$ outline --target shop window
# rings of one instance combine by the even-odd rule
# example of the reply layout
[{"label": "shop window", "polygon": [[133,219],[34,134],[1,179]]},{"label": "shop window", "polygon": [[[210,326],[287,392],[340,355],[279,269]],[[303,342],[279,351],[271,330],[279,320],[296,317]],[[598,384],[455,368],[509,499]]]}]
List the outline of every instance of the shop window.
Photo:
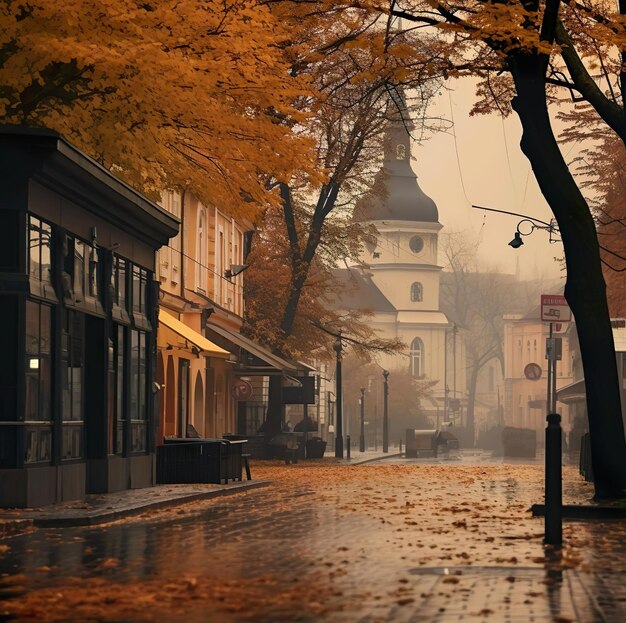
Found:
[{"label": "shop window", "polygon": [[100,261],[100,253],[98,249],[81,240],[68,235],[65,239],[64,248],[64,269],[62,275],[63,293],[66,304],[87,307],[89,311],[103,312],[99,303]]},{"label": "shop window", "polygon": [[125,393],[124,356],[125,330],[123,326],[114,325],[108,348],[109,355],[108,360],[108,399],[107,450],[108,454],[122,454],[124,447],[125,415],[125,403],[124,399]]},{"label": "shop window", "polygon": [[127,303],[127,276],[128,272],[127,268],[128,264],[126,260],[114,254],[112,260],[110,280],[110,288],[112,307],[112,315],[115,321],[121,322],[125,324],[129,324],[129,317]]},{"label": "shop window", "polygon": [[125,337],[125,329],[117,325],[115,333],[115,361],[116,399],[115,416],[116,420],[115,451],[118,455],[123,452],[124,442],[124,436],[126,417],[126,411],[124,398],[126,386],[124,369]]},{"label": "shop window", "polygon": [[56,299],[52,282],[52,226],[32,215],[29,215],[29,252],[28,256],[29,264],[29,276],[33,293],[42,296],[48,296]]},{"label": "shop window", "polygon": [[81,458],[83,454],[84,396],[84,318],[83,314],[68,310],[66,326],[62,332],[61,355],[62,414],[63,424],[62,459],[72,459]]},{"label": "shop window", "polygon": [[132,308],[133,312],[138,313],[142,315],[146,315],[147,309],[147,292],[148,274],[146,270],[137,266],[132,266]]},{"label": "shop window", "polygon": [[26,354],[26,392],[25,421],[51,421],[51,372],[50,368],[51,360],[51,310],[50,306],[26,300],[25,320],[26,330],[25,348]]},{"label": "shop window", "polygon": [[131,452],[144,452],[147,447],[147,395],[146,372],[146,345],[147,335],[143,332],[131,330],[130,384]]},{"label": "shop window", "polygon": [[52,314],[50,306],[26,300],[25,319],[25,409],[24,418],[28,425],[26,429],[26,450],[25,459],[26,463],[43,462],[51,461],[51,395],[52,391],[51,382],[51,322]]}]

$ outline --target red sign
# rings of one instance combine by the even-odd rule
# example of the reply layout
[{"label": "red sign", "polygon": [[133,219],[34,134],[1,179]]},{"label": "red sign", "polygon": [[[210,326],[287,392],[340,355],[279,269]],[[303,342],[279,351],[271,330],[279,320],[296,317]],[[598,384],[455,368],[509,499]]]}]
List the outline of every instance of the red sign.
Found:
[{"label": "red sign", "polygon": [[560,295],[541,295],[541,320],[551,322],[557,323],[569,322],[571,319],[571,311],[564,296]]},{"label": "red sign", "polygon": [[253,390],[252,386],[249,382],[239,378],[237,378],[233,381],[232,390],[232,394],[235,399],[241,401],[245,401],[250,399],[253,394]]},{"label": "red sign", "polygon": [[538,364],[534,363],[530,363],[525,366],[524,371],[524,375],[527,379],[532,380],[540,380],[542,373],[542,368]]}]

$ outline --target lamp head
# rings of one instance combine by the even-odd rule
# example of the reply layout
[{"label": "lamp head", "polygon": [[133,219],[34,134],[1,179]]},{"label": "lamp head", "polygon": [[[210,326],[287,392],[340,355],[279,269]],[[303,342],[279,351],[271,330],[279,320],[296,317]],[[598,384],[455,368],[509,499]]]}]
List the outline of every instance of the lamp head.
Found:
[{"label": "lamp head", "polygon": [[231,264],[230,268],[224,271],[224,276],[227,280],[238,275],[248,268],[250,266],[247,264],[240,264],[242,265],[235,264]]},{"label": "lamp head", "polygon": [[513,248],[516,249],[522,246],[524,243],[522,239],[521,235],[519,231],[516,231],[514,237],[508,244]]}]

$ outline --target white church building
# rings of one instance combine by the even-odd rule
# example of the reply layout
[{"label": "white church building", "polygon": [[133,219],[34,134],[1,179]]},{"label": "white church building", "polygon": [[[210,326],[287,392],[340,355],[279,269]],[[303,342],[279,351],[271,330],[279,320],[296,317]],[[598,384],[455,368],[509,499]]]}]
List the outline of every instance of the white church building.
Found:
[{"label": "white church building", "polygon": [[[345,285],[340,304],[342,308],[369,310],[373,315],[368,321],[380,337],[401,339],[407,346],[403,354],[378,356],[378,364],[389,370],[407,370],[416,378],[436,382],[431,389],[431,397],[422,401],[422,408],[433,421],[443,421],[446,384],[448,388],[448,407],[459,404],[450,401],[465,397],[465,359],[460,335],[453,334],[451,324],[440,308],[439,290],[442,267],[438,262],[438,237],[442,228],[436,203],[421,190],[411,163],[411,129],[403,121],[392,123],[386,133],[383,166],[377,175],[374,188],[384,188],[363,197],[355,206],[353,219],[357,222],[375,226],[376,234],[366,247],[360,264],[355,263],[347,268],[337,270],[336,274]],[[453,340],[457,356],[453,355]]]}]

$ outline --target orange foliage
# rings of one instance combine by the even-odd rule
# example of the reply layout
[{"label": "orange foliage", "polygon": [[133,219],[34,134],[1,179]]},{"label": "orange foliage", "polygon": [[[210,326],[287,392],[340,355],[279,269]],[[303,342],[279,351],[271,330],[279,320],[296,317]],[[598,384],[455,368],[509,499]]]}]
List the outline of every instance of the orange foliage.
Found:
[{"label": "orange foliage", "polygon": [[161,0],[154,2],[111,0],[96,3],[85,0],[39,0],[33,3],[10,0],[0,6],[0,122],[51,127],[138,188],[152,195],[166,187],[192,188],[199,199],[250,215],[256,207],[276,200],[264,185],[268,176],[286,180],[307,165],[309,142],[293,135],[290,126],[303,119],[293,102],[310,93],[306,80],[290,76],[290,60],[285,52],[291,38],[290,26],[275,17],[267,5],[250,0]]}]

